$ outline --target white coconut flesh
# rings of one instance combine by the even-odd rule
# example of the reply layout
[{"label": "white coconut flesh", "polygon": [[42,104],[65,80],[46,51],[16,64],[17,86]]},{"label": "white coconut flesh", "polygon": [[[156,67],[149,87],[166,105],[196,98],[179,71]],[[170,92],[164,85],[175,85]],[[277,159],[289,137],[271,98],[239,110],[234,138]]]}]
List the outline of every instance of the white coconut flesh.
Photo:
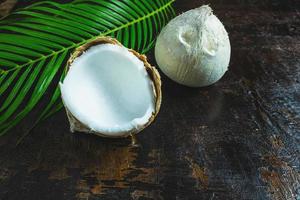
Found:
[{"label": "white coconut flesh", "polygon": [[101,134],[114,137],[121,136],[130,132],[137,132],[148,122],[155,110],[155,97],[153,83],[146,70],[143,62],[126,48],[118,45],[110,44],[100,44],[90,48],[80,56],[74,60],[61,86],[62,97],[65,105],[69,112],[78,120],[92,131],[101,133]]}]

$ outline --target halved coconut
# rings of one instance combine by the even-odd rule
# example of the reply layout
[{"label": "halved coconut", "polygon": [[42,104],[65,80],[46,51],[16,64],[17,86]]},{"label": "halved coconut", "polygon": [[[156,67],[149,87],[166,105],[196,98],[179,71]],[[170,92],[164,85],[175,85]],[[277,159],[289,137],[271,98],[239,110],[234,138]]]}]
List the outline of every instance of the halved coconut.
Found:
[{"label": "halved coconut", "polygon": [[159,73],[155,68],[148,63],[145,56],[122,46],[117,40],[107,37],[101,37],[78,48],[73,54],[68,62],[67,74],[64,80],[60,85],[62,97],[70,124],[71,133],[77,131],[91,133],[101,136],[108,137],[125,137],[139,132],[152,123],[160,108],[161,102],[161,82]]}]

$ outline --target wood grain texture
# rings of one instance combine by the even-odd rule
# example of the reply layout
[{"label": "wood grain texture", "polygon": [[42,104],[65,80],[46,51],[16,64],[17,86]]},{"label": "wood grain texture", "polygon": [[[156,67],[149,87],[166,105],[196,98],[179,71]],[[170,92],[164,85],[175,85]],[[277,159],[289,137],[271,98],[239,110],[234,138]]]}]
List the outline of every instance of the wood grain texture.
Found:
[{"label": "wood grain texture", "polygon": [[[66,116],[63,110],[37,127],[19,146],[15,147],[15,142],[24,132],[28,128],[25,121],[9,135],[0,139],[0,199],[17,200],[103,199],[126,199],[143,200],[147,199],[206,200],[296,200],[300,199],[300,56],[300,8],[298,0],[266,0],[262,1],[238,0],[215,0],[211,1],[191,0],[177,0],[176,5],[177,13],[208,3],[214,8],[214,12],[224,23],[229,33],[232,46],[232,54],[230,69],[220,81],[212,86],[199,89],[192,89],[178,85],[162,74],[163,86],[163,99],[161,111],[155,123],[138,135],[139,147],[132,147],[129,140],[109,139],[70,133]],[[148,56],[151,63],[156,64],[152,51]]]},{"label": "wood grain texture", "polygon": [[7,0],[3,1],[0,1],[0,17],[3,17],[8,15],[13,8],[17,2],[17,0]]}]

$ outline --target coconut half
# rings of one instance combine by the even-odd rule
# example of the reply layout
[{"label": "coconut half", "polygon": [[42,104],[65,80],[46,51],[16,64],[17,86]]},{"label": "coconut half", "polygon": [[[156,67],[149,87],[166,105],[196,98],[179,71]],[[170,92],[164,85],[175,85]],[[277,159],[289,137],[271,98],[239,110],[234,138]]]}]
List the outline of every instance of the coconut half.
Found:
[{"label": "coconut half", "polygon": [[130,49],[126,48],[116,40],[108,37],[101,37],[80,47],[76,50],[68,61],[67,74],[64,80],[60,85],[62,97],[70,124],[71,133],[77,131],[91,133],[101,136],[108,137],[124,137],[138,133],[153,122],[160,108],[161,102],[161,83],[160,76],[157,70],[147,62],[146,57]]}]

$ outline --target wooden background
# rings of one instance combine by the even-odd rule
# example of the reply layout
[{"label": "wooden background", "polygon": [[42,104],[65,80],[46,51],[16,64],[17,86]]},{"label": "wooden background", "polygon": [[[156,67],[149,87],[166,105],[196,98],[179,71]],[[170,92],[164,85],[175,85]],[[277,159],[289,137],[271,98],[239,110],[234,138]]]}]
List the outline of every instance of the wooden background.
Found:
[{"label": "wooden background", "polygon": [[[232,47],[232,54],[230,69],[218,83],[210,87],[193,89],[181,86],[171,81],[163,75],[163,102],[161,111],[155,123],[137,136],[141,147],[132,147],[129,140],[113,140],[79,134],[70,134],[68,127],[68,123],[63,110],[47,121],[41,124],[16,147],[15,142],[27,128],[26,121],[0,140],[0,200],[24,200],[97,199],[146,200],[150,199],[199,200],[225,200],[229,199],[242,200],[300,200],[300,194],[300,35],[300,0],[217,0],[213,1],[191,0],[177,0],[175,6],[178,13],[197,7],[205,3],[210,3],[216,15],[223,21],[230,36]],[[148,56],[151,63],[156,64],[152,51]],[[22,1],[17,6],[23,6],[27,1]]]}]

